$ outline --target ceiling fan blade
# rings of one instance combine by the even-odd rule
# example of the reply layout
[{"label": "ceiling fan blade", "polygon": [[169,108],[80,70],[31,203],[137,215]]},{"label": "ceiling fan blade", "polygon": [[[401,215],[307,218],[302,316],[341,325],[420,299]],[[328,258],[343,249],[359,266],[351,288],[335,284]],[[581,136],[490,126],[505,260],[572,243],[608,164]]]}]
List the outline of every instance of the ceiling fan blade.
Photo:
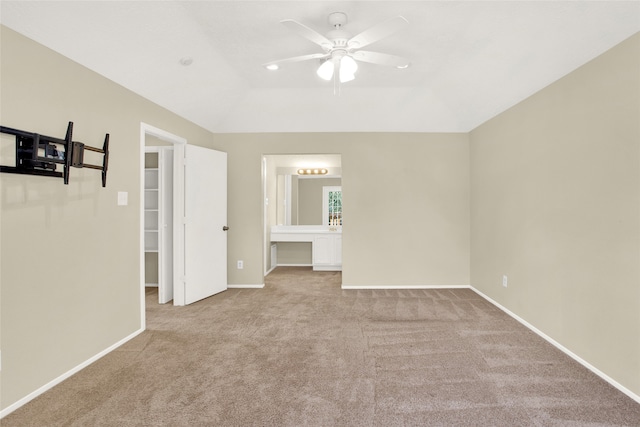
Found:
[{"label": "ceiling fan blade", "polygon": [[282,59],[281,60],[273,61],[263,64],[264,67],[271,65],[278,65],[288,63],[293,63],[298,62],[315,59],[320,59],[329,57],[329,54],[325,53],[314,53],[316,54],[311,54]]},{"label": "ceiling fan blade", "polygon": [[405,58],[393,55],[376,52],[366,51],[357,51],[352,54],[353,58],[359,61],[371,63],[380,65],[391,66],[398,68],[405,68],[410,65],[410,61]]},{"label": "ceiling fan blade", "polygon": [[279,21],[288,28],[303,37],[322,47],[322,48],[326,50],[330,49],[333,45],[331,41],[321,34],[314,30],[294,20],[290,19],[285,20]]},{"label": "ceiling fan blade", "polygon": [[403,28],[408,25],[408,21],[403,16],[397,16],[374,26],[351,38],[347,44],[350,48],[358,49],[388,36]]}]

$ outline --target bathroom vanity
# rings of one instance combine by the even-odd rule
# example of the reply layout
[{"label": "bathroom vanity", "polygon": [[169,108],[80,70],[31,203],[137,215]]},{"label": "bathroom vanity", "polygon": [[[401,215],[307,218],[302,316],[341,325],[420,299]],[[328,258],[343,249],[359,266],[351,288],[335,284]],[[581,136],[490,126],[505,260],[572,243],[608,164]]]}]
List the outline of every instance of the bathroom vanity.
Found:
[{"label": "bathroom vanity", "polygon": [[273,226],[271,229],[271,242],[310,242],[312,245],[312,260],[313,270],[336,271],[342,271],[342,227],[338,226],[308,225],[293,225],[291,226]]}]

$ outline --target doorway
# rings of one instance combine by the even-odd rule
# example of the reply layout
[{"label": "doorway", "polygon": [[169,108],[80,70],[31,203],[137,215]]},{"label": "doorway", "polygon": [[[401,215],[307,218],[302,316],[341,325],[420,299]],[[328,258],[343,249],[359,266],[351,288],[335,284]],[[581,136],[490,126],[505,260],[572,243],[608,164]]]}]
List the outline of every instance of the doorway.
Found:
[{"label": "doorway", "polygon": [[[163,149],[172,148],[173,157],[162,166],[172,169],[172,200],[164,204],[172,205],[172,255],[167,262],[172,262],[171,272],[173,288],[173,305],[180,306],[189,304],[227,289],[227,153],[188,144],[186,139],[141,122],[140,139],[140,194],[145,194],[145,149],[152,142],[163,145]],[[140,249],[141,326],[145,326],[145,197],[140,197]]]},{"label": "doorway", "polygon": [[[172,154],[170,162],[167,155],[159,166],[171,169],[171,177],[172,183],[171,200],[164,200],[162,205],[172,207],[171,212],[178,212],[177,203],[184,178],[183,172],[180,167],[175,167],[179,159],[183,158],[186,139],[175,135],[145,123],[141,123],[140,132],[140,195],[140,249],[140,279],[141,323],[142,327],[146,328],[145,301],[147,260],[149,252],[145,249],[149,247],[148,238],[149,232],[145,225],[148,221],[150,212],[147,208],[149,202],[144,196],[147,192],[145,186],[146,161],[148,147],[163,147],[155,149],[171,150]],[[171,238],[171,254],[169,258],[166,253],[158,255],[158,264],[162,263],[160,256],[164,256],[164,263],[171,262],[171,268],[164,269],[164,274],[171,274],[170,278],[163,284],[170,285],[172,289],[160,289],[161,284],[159,280],[159,302],[163,297],[173,293],[173,289],[179,266],[175,264],[179,257],[174,252],[174,248],[180,245],[174,245],[174,239],[179,232],[178,215],[172,215],[163,219],[171,222],[170,226]],[[164,225],[160,218],[158,218],[158,228]],[[165,240],[165,247],[170,243]]]},{"label": "doorway", "polygon": [[[263,263],[265,276],[278,266],[314,266],[313,253],[313,242],[271,242],[271,231],[274,226],[308,227],[318,229],[324,226],[323,186],[342,186],[342,167],[340,154],[266,154],[262,156],[263,210]],[[301,169],[326,169],[326,174],[312,175],[304,175],[297,173]],[[340,230],[339,249],[341,254],[341,236],[342,226]]]}]

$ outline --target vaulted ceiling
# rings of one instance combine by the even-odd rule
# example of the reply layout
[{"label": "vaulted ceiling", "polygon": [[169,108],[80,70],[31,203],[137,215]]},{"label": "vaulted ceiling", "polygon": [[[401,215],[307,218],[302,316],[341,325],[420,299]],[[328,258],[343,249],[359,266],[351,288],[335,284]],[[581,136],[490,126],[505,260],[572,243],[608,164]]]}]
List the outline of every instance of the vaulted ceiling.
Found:
[{"label": "vaulted ceiling", "polygon": [[[165,1],[1,1],[0,18],[2,24],[58,52],[158,104],[214,132],[466,132],[560,78],[640,30],[640,1],[631,1]],[[262,67],[268,61],[323,51],[319,47],[280,24],[282,19],[293,19],[324,34],[330,30],[326,17],[336,11],[345,12],[349,20],[344,28],[353,35],[399,14],[410,22],[406,28],[366,48],[408,58],[412,65],[404,70],[361,62],[355,80],[341,85],[339,95],[334,94],[333,84],[317,77],[318,60],[288,64],[273,72]],[[190,58],[190,66],[180,63]]]}]

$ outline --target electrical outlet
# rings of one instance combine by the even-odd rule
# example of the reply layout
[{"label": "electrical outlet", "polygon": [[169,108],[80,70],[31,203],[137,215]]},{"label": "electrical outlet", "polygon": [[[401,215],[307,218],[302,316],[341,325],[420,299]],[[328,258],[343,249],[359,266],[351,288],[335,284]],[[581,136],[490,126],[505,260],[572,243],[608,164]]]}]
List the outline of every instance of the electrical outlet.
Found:
[{"label": "electrical outlet", "polygon": [[502,286],[506,288],[508,285],[508,277],[505,275],[503,275],[502,278]]},{"label": "electrical outlet", "polygon": [[237,269],[243,269],[243,260],[238,260],[237,263]]}]

